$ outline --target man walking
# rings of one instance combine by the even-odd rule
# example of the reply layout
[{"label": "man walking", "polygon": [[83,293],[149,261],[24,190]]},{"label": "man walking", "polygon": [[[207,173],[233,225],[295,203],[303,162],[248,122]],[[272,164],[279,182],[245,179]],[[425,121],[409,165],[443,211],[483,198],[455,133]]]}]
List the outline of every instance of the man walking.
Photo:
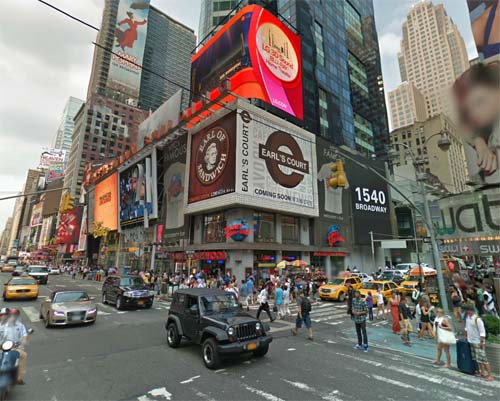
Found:
[{"label": "man walking", "polygon": [[354,319],[354,315],[352,313],[352,305],[354,294],[354,290],[350,282],[347,282],[347,289],[348,287],[347,294],[347,314],[351,316],[351,319]]},{"label": "man walking", "polygon": [[248,311],[249,310],[248,295],[248,289],[245,280],[242,280],[239,289],[240,305],[241,303],[242,307],[244,302]]},{"label": "man walking", "polygon": [[253,305],[254,301],[254,282],[251,276],[249,276],[246,283],[247,289],[247,300],[246,298],[247,307],[247,311],[249,311],[249,306],[247,305],[251,304]]},{"label": "man walking", "polygon": [[311,304],[308,298],[304,294],[303,290],[298,290],[296,299],[297,301],[298,310],[295,327],[291,329],[293,335],[296,336],[298,329],[302,327],[303,322],[309,332],[308,339],[312,341],[313,339],[313,333],[310,315],[311,308]]},{"label": "man walking", "polygon": [[484,323],[481,317],[476,314],[473,305],[468,304],[465,306],[466,316],[466,320],[465,329],[467,337],[467,341],[470,343],[472,354],[472,359],[478,363],[481,377],[488,381],[493,381],[493,379],[490,365],[487,359],[485,351],[485,341],[486,333]]},{"label": "man walking", "polygon": [[280,286],[278,286],[275,291],[275,305],[277,309],[278,319],[283,319],[285,315],[283,305],[283,288]]},{"label": "man walking", "polygon": [[259,306],[256,318],[259,319],[262,311],[265,311],[268,315],[271,322],[275,320],[272,316],[269,307],[268,299],[269,297],[269,288],[268,290],[269,285],[265,285],[259,294],[258,298]]},{"label": "man walking", "polygon": [[401,331],[401,337],[403,344],[407,346],[411,346],[410,337],[410,332],[413,331],[411,323],[412,316],[411,311],[407,304],[407,298],[404,296],[402,296],[399,306],[400,323]]},{"label": "man walking", "polygon": [[358,342],[353,349],[363,349],[364,352],[368,352],[368,341],[366,329],[366,320],[368,309],[366,301],[362,299],[358,290],[354,290],[354,297],[352,303],[352,314],[355,325],[357,336]]}]

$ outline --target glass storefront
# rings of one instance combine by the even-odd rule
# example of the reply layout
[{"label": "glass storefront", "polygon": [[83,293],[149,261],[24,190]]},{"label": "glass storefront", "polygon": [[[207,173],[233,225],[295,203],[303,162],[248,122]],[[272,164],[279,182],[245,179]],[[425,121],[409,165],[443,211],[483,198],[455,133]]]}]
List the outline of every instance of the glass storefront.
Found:
[{"label": "glass storefront", "polygon": [[217,213],[206,215],[204,217],[203,229],[204,237],[204,242],[209,243],[221,243],[226,242],[225,234],[224,230],[226,226],[225,216],[223,212],[217,212]]},{"label": "glass storefront", "polygon": [[258,212],[254,212],[253,218],[254,228],[254,242],[263,242],[267,243],[276,242],[276,217],[274,213]]},{"label": "glass storefront", "polygon": [[276,251],[254,251],[254,272],[256,280],[256,285],[260,288],[264,283],[270,279],[271,274],[275,274],[276,264]]},{"label": "glass storefront", "polygon": [[300,227],[300,218],[295,216],[282,216],[281,219],[282,243],[299,243]]}]

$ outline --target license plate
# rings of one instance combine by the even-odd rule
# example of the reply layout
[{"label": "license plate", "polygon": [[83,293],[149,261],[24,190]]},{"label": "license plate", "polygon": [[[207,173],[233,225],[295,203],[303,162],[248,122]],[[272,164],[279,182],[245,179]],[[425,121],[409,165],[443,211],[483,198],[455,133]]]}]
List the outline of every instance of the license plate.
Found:
[{"label": "license plate", "polygon": [[69,317],[69,320],[72,321],[77,321],[82,320],[82,317],[78,315],[79,316],[73,316]]},{"label": "license plate", "polygon": [[143,305],[144,303],[144,301],[142,300],[140,300],[136,303],[139,305]]},{"label": "license plate", "polygon": [[249,343],[247,346],[247,350],[255,350],[257,348],[257,344],[255,343]]}]

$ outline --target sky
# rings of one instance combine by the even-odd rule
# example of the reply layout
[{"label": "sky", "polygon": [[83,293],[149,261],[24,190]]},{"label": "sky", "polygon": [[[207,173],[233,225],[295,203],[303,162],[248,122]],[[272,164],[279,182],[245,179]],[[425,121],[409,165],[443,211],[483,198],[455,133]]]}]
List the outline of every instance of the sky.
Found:
[{"label": "sky", "polygon": [[[49,146],[58,127],[65,103],[70,96],[85,99],[91,68],[95,31],[62,15],[36,0],[2,0],[2,12],[0,16],[0,103],[0,197],[9,196],[21,191],[29,168],[36,168],[42,147]],[[397,56],[401,34],[401,26],[415,0],[374,0],[375,18],[379,38],[385,90],[391,90],[400,83]],[[197,31],[200,6],[200,0],[152,0],[152,5]],[[99,28],[104,0],[46,0],[52,4]],[[446,10],[458,26],[471,58],[476,56],[465,0],[434,0],[435,4],[444,3]],[[13,209],[14,200],[0,201],[0,232]]]}]

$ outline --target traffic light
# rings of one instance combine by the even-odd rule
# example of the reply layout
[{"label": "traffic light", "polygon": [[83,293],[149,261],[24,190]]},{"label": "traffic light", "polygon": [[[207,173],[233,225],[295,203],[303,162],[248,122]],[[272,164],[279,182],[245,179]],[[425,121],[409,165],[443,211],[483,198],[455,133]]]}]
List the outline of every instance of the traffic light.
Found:
[{"label": "traffic light", "polygon": [[63,213],[73,209],[74,208],[74,204],[75,198],[66,193],[67,194],[63,195],[60,206],[60,212]]},{"label": "traffic light", "polygon": [[332,173],[332,175],[329,181],[329,185],[331,188],[335,188],[339,187],[343,188],[347,186],[347,181],[342,160],[338,159],[331,167]]}]

